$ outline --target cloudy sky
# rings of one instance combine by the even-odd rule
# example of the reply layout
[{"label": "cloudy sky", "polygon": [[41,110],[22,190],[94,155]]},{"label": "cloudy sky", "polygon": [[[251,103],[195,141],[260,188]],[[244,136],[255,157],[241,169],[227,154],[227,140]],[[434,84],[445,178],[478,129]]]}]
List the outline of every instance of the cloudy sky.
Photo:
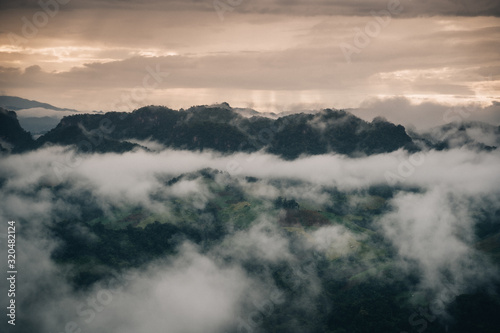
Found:
[{"label": "cloudy sky", "polygon": [[447,106],[475,102],[486,108],[500,100],[500,3],[496,0],[268,0],[130,0],[78,1],[58,0],[34,1],[3,0],[0,9],[0,94],[12,95],[85,111],[98,110],[130,110],[146,104],[158,104],[176,108],[227,101],[233,106],[254,108],[260,111],[281,111],[333,107],[337,108],[378,107],[381,100],[389,100],[398,107],[418,104]]}]

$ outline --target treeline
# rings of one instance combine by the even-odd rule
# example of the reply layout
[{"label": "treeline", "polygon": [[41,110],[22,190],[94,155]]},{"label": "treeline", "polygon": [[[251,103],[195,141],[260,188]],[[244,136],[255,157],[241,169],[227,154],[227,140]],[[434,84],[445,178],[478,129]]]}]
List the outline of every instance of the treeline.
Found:
[{"label": "treeline", "polygon": [[216,106],[199,106],[177,111],[165,107],[153,106],[144,107],[131,113],[117,112],[109,112],[105,114],[83,114],[64,117],[56,127],[29,144],[30,148],[35,149],[47,144],[73,145],[83,152],[120,152],[129,151],[139,146],[126,140],[153,140],[172,148],[199,151],[209,149],[224,153],[265,151],[289,159],[294,159],[302,155],[314,155],[334,152],[348,155],[361,153],[370,154],[389,152],[402,148],[416,150],[415,146],[403,127],[380,119],[367,122],[345,111],[326,109],[316,114],[296,114],[274,119],[256,116],[248,118],[242,116],[226,104]]}]

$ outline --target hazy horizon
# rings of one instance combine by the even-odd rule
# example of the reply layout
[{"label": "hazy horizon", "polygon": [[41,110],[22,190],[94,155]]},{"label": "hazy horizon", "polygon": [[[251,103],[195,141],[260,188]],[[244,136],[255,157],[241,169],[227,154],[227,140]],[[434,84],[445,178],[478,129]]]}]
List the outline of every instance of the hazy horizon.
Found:
[{"label": "hazy horizon", "polygon": [[484,111],[483,121],[498,124],[499,115],[500,61],[498,56],[500,27],[500,4],[496,1],[384,1],[366,0],[354,2],[336,1],[190,1],[45,1],[2,1],[0,18],[3,22],[0,37],[0,93],[45,102],[61,107],[81,110],[126,111],[148,104],[163,105],[176,109],[225,102],[238,107],[248,107],[263,112],[276,112],[331,108],[366,108],[368,113],[396,119],[407,118],[418,126],[419,119],[430,116],[441,120],[446,109],[459,106]]}]

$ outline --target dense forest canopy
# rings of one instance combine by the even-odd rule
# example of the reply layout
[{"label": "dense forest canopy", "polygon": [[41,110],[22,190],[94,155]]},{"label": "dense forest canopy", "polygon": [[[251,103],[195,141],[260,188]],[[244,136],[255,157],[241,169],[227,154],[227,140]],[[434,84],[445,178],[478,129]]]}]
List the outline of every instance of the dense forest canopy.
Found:
[{"label": "dense forest canopy", "polygon": [[500,160],[496,146],[478,139],[477,131],[497,136],[499,129],[479,123],[452,124],[433,131],[414,133],[379,118],[368,124],[345,111],[325,110],[315,114],[300,114],[274,119],[262,117],[244,118],[227,105],[176,111],[161,107],[145,107],[130,114],[78,115],[63,118],[58,126],[34,141],[18,124],[14,112],[2,111],[1,116],[11,125],[0,133],[6,146],[0,159],[0,198],[3,203],[0,213],[3,220],[16,219],[19,274],[18,313],[19,332],[91,331],[108,333],[110,327],[121,332],[155,331],[230,332],[497,332],[499,324],[500,213],[497,170]]}]

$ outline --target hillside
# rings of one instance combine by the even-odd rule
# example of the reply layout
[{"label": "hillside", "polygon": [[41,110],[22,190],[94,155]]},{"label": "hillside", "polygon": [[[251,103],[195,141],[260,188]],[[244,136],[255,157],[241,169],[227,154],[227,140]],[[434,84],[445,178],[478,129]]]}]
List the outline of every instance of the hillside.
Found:
[{"label": "hillside", "polygon": [[34,142],[30,134],[23,129],[20,125],[15,112],[0,108],[0,152],[21,152],[29,149],[33,147]]},{"label": "hillside", "polygon": [[[289,180],[246,178],[233,177],[224,172],[211,169],[204,169],[193,173],[181,174],[173,178],[159,175],[163,185],[150,198],[168,209],[163,213],[138,205],[111,205],[106,211],[96,202],[87,198],[81,219],[64,221],[53,226],[50,231],[59,242],[51,257],[61,266],[71,268],[66,278],[78,289],[85,289],[109,278],[110,271],[118,271],[145,266],[156,258],[169,258],[182,255],[180,249],[184,242],[195,244],[206,256],[214,256],[225,265],[239,264],[248,275],[257,278],[268,277],[291,303],[277,304],[272,317],[263,319],[261,328],[266,331],[288,332],[293,328],[306,332],[320,332],[324,326],[341,328],[340,332],[387,332],[396,329],[409,331],[416,326],[408,322],[408,316],[417,309],[427,309],[432,299],[432,292],[420,289],[421,277],[418,266],[403,269],[397,254],[380,229],[379,221],[392,211],[391,200],[400,195],[411,194],[420,190],[377,185],[361,191],[344,191],[328,186],[319,186],[313,190],[328,196],[328,203],[319,203],[314,199],[301,196],[301,188],[308,188],[311,184]],[[450,323],[445,320],[428,321],[429,332],[447,332],[450,326],[457,333],[462,325],[476,329],[486,321],[483,332],[494,332],[496,321],[491,313],[475,313],[469,317],[465,315],[476,307],[484,305],[493,311],[500,310],[500,299],[480,290],[470,294],[460,294],[448,307],[455,320]],[[481,221],[491,228],[482,234],[477,246],[481,254],[498,259],[498,220],[494,217]],[[255,188],[267,184],[277,188],[282,195],[271,202],[260,195],[255,195]],[[198,184],[198,192],[186,196],[174,194],[192,182]],[[66,184],[55,192],[56,197],[71,193]],[[84,200],[78,195],[68,199],[76,203]],[[315,293],[315,288],[321,288],[322,294]],[[291,254],[297,261],[286,259]],[[476,253],[474,261],[482,257]],[[293,320],[298,317],[302,319],[298,323]],[[89,238],[85,234],[98,235]]]},{"label": "hillside", "polygon": [[[425,162],[393,184],[384,175],[390,169],[397,173],[402,160],[417,161],[422,151],[414,152],[414,144],[422,145],[422,137],[410,139],[403,128],[379,119],[367,123],[343,111],[325,110],[316,114],[296,114],[274,119],[262,117],[243,117],[226,105],[214,107],[201,106],[178,111],[160,107],[146,107],[130,113],[89,114],[64,117],[57,127],[36,141],[36,149],[0,157],[0,192],[2,216],[16,218],[19,267],[23,267],[22,284],[32,288],[20,290],[16,303],[30,313],[44,313],[48,303],[62,316],[55,328],[72,321],[83,331],[102,332],[102,320],[129,315],[142,294],[148,299],[172,300],[172,310],[189,294],[192,300],[184,305],[189,318],[208,292],[215,309],[227,290],[235,297],[225,308],[233,312],[215,332],[412,332],[424,329],[428,332],[498,332],[500,304],[499,255],[500,216],[498,167],[500,160],[498,150],[465,145],[459,149],[424,149]],[[14,112],[1,109],[4,138],[30,146],[29,134],[20,129]],[[18,316],[26,332],[39,331],[40,316]],[[493,129],[480,124],[462,125],[469,138],[493,140],[479,136],[476,128]],[[103,313],[91,312],[88,301],[101,297]],[[441,139],[437,132],[424,138],[433,144]],[[232,161],[243,166],[238,172],[228,167]],[[85,153],[76,157],[73,145]],[[150,318],[163,318],[164,313],[154,313]],[[89,323],[92,313],[99,319]],[[398,149],[390,154],[375,154]],[[127,279],[136,272],[135,280]]]},{"label": "hillside", "polygon": [[332,152],[349,155],[366,155],[389,152],[402,148],[415,149],[411,139],[407,134],[404,127],[379,119],[369,123],[358,118],[347,112],[327,109],[315,114],[296,114],[274,119],[258,116],[244,117],[225,103],[217,106],[198,106],[185,110],[176,111],[165,107],[151,106],[141,108],[131,113],[110,112],[105,114],[91,114],[69,116],[62,119],[58,126],[37,140],[38,147],[45,144],[76,145],[84,140],[91,141],[99,137],[99,146],[95,151],[123,151],[135,147],[122,145],[127,140],[151,140],[172,148],[199,151],[209,149],[223,153],[244,152],[263,150],[287,159],[294,159],[301,155],[314,155]]}]

